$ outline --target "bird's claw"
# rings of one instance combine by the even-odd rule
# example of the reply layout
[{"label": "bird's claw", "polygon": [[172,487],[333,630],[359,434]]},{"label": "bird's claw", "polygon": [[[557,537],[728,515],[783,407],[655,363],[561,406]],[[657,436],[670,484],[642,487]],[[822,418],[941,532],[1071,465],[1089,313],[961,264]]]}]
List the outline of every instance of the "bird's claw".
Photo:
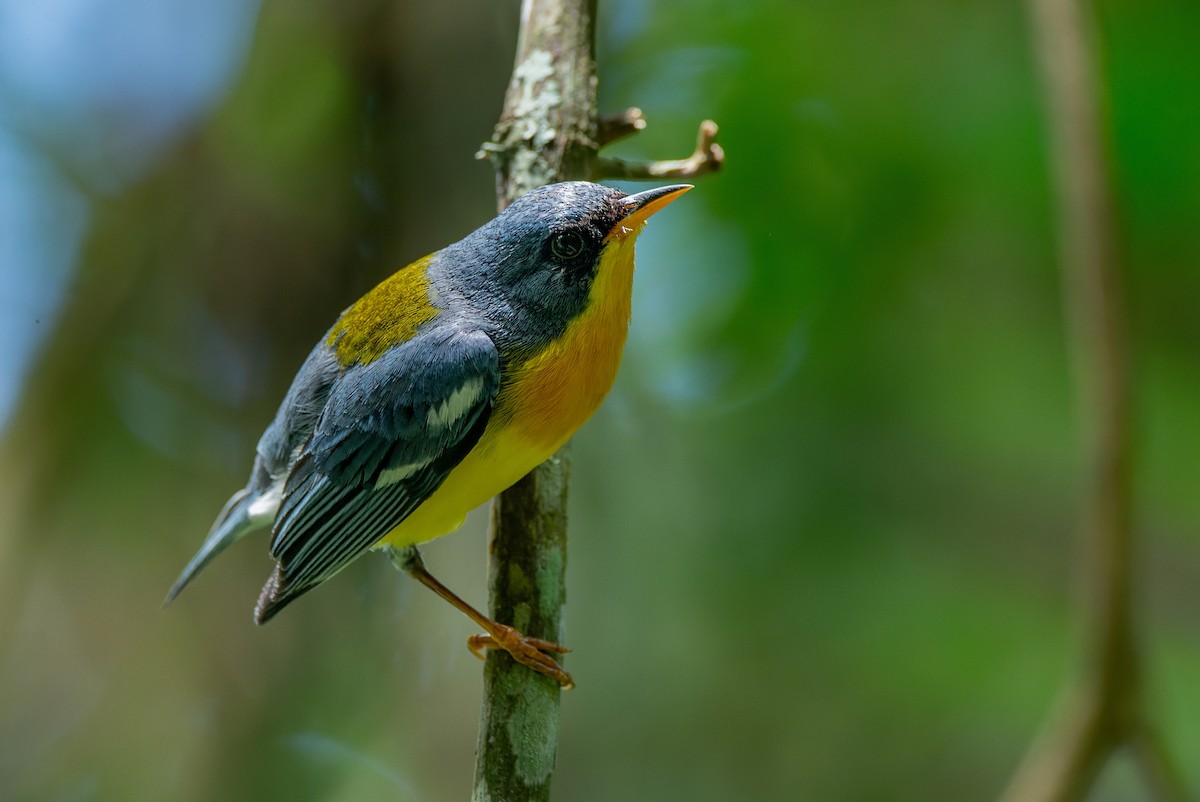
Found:
[{"label": "bird's claw", "polygon": [[468,648],[478,658],[485,659],[484,649],[501,649],[509,653],[516,661],[537,672],[556,680],[564,691],[574,687],[573,678],[547,653],[562,654],[570,650],[551,641],[524,635],[514,628],[506,625],[497,625],[496,631],[472,636],[468,638]]}]

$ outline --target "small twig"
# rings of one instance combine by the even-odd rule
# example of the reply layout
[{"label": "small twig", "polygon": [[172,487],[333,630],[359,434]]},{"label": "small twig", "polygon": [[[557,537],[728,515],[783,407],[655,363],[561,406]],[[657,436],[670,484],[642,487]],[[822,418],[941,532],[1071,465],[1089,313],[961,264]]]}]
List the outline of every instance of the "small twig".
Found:
[{"label": "small twig", "polygon": [[696,149],[686,159],[643,162],[633,162],[620,159],[601,157],[596,160],[592,172],[592,180],[613,179],[636,179],[689,178],[719,170],[724,162],[724,151],[715,141],[719,126],[711,120],[704,120],[699,127]]},{"label": "small twig", "polygon": [[1103,694],[1085,686],[1068,688],[1055,712],[1047,721],[1023,760],[1000,802],[1080,802],[1119,738],[1112,716],[1112,707],[1104,698]]},{"label": "small twig", "polygon": [[597,140],[600,146],[604,146],[644,130],[647,126],[647,122],[641,109],[632,106],[620,113],[602,116],[599,121],[599,128]]},{"label": "small twig", "polygon": [[1178,768],[1172,761],[1159,732],[1147,724],[1142,724],[1130,738],[1129,744],[1134,761],[1141,772],[1144,780],[1155,797],[1170,802],[1185,802],[1188,796],[1183,778]]}]

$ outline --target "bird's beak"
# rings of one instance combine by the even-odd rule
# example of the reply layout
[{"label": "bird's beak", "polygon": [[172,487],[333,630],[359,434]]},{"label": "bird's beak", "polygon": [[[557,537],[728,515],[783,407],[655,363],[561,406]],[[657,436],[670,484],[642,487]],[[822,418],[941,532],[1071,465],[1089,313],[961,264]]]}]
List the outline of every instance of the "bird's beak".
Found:
[{"label": "bird's beak", "polygon": [[630,195],[621,200],[620,204],[628,210],[623,218],[619,220],[609,232],[608,239],[623,239],[639,231],[648,218],[691,189],[694,185],[681,184],[661,187]]}]

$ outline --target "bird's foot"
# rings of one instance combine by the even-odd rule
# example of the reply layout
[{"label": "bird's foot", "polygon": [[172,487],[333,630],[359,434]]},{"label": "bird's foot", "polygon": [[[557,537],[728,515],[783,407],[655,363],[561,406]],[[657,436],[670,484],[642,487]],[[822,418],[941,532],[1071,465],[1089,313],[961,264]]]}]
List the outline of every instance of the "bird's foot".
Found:
[{"label": "bird's foot", "polygon": [[537,672],[550,677],[558,682],[563,690],[568,690],[574,687],[573,679],[548,653],[560,654],[567,653],[569,649],[547,640],[524,635],[513,627],[496,623],[493,632],[468,637],[468,649],[480,659],[485,659],[484,649],[501,649],[509,653],[516,661]]}]

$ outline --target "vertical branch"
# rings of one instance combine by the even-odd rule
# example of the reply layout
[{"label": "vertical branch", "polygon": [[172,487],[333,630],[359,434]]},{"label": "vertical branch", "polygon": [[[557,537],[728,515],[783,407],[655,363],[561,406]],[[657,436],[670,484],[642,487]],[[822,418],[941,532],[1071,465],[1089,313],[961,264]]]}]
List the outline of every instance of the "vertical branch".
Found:
[{"label": "vertical branch", "polygon": [[[594,0],[524,0],[514,69],[493,141],[484,145],[480,155],[491,160],[496,170],[498,207],[502,209],[529,189],[556,181],[587,178],[597,150],[596,76],[594,58]],[[569,469],[566,455],[560,452],[494,501],[489,564],[489,606],[493,618],[513,625],[528,635],[561,642],[561,609],[565,598],[566,508]],[[557,752],[560,688],[554,680],[521,666],[500,650],[490,650],[484,672],[484,696],[477,753],[473,798],[474,802],[547,800]]]},{"label": "vertical branch", "polygon": [[1121,280],[1120,247],[1110,159],[1106,144],[1100,87],[1084,0],[1029,0],[1045,87],[1059,208],[1063,295],[1069,327],[1087,474],[1081,517],[1086,581],[1084,674],[1064,695],[1059,711],[1031,748],[1003,799],[1009,802],[1063,802],[1084,799],[1101,768],[1119,746],[1129,744],[1156,796],[1169,801],[1186,797],[1155,734],[1143,702],[1141,673],[1133,622],[1134,559],[1131,506],[1131,399],[1126,304]]}]

